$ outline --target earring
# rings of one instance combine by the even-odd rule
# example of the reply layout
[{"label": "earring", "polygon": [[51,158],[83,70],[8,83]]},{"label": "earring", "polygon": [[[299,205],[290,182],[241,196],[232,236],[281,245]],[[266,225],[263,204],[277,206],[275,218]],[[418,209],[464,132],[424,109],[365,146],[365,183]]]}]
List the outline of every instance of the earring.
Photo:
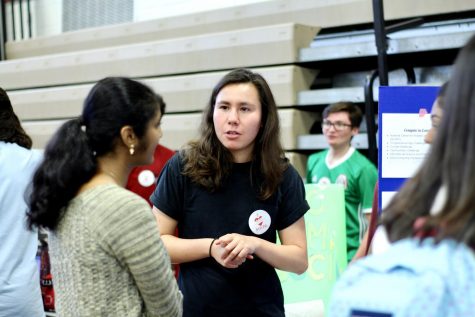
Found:
[{"label": "earring", "polygon": [[133,156],[135,152],[134,145],[132,145],[134,144],[130,145],[129,150],[130,155]]}]

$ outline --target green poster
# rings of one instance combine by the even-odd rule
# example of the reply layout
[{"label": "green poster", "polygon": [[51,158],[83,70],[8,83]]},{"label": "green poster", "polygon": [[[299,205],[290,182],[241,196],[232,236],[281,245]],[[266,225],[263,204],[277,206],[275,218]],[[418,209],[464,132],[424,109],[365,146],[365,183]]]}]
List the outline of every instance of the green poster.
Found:
[{"label": "green poster", "polygon": [[333,285],[337,278],[347,266],[344,194],[342,185],[332,184],[327,185],[305,184],[306,198],[311,208],[305,216],[309,265],[307,271],[301,275],[277,270],[282,285],[286,304],[321,301],[326,306]]}]

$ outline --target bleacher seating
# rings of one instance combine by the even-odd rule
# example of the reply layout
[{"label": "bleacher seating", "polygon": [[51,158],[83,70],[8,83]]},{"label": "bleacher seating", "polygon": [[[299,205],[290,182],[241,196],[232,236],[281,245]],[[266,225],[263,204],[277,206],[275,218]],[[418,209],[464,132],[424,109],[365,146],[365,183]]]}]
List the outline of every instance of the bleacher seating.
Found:
[{"label": "bleacher seating", "polygon": [[[16,112],[20,119],[25,120],[56,119],[68,118],[78,116],[81,112],[83,101],[93,84],[80,84],[82,85],[60,86],[11,91],[9,95],[15,107]],[[208,102],[212,88],[227,71],[159,77],[143,79],[142,81],[161,94],[167,104],[166,112],[171,113],[201,111]],[[317,71],[292,65],[262,68],[254,68],[253,70],[262,74],[273,91],[276,102],[280,107],[287,107],[297,104],[299,91],[308,89],[316,75]]]},{"label": "bleacher seating", "polygon": [[[7,58],[11,59],[53,54],[114,46],[184,37],[217,32],[224,32],[238,29],[285,23],[297,23],[311,25],[316,25],[327,28],[368,23],[373,23],[372,0],[300,0],[296,1],[282,0],[274,0],[202,12],[163,18],[81,30],[45,37],[34,38],[27,41],[14,41],[6,43]],[[465,0],[453,0],[449,3],[445,0],[416,1],[408,0],[385,1],[385,19],[390,20],[473,9],[473,4]]]},{"label": "bleacher seating", "polygon": [[[347,0],[331,1],[302,0],[296,1],[276,0],[205,12],[140,22],[88,29],[51,36],[7,43],[7,61],[0,62],[0,86],[8,91],[16,111],[34,140],[34,147],[42,148],[63,120],[77,116],[81,111],[83,99],[94,82],[106,76],[127,76],[142,80],[163,96],[167,104],[167,114],[163,119],[164,133],[163,143],[176,150],[196,135],[201,111],[207,102],[213,85],[229,70],[238,67],[249,67],[261,73],[269,82],[277,100],[282,123],[282,142],[290,157],[307,157],[300,152],[320,148],[308,145],[316,140],[298,136],[308,134],[312,124],[318,117],[318,111],[302,111],[307,106],[322,105],[342,98],[361,102],[362,89],[339,87],[311,91],[311,85],[318,73],[309,62],[308,56],[318,56],[322,48],[312,49],[311,44],[321,27],[340,27],[344,25],[371,23],[373,18],[370,0]],[[385,2],[386,19],[391,20],[416,16],[472,10],[475,6],[462,0],[453,0],[449,4],[442,0],[427,1],[422,4],[403,0]],[[304,164],[298,164],[300,174],[304,176]]]}]

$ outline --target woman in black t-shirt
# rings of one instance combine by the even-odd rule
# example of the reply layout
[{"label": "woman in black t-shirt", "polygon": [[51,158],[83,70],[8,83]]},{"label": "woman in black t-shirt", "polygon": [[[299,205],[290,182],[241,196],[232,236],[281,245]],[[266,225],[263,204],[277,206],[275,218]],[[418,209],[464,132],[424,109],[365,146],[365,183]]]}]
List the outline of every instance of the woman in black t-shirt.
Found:
[{"label": "woman in black t-shirt", "polygon": [[[225,75],[213,90],[208,106],[204,112],[200,139],[192,142],[169,161],[161,174],[155,191],[151,198],[158,221],[163,241],[174,263],[180,263],[179,285],[184,295],[184,316],[285,316],[281,286],[274,268],[302,274],[308,267],[304,215],[309,208],[305,198],[305,192],[302,179],[286,159],[280,142],[279,119],[275,101],[268,85],[262,76],[245,69],[237,69]],[[277,232],[281,243],[276,243]],[[173,236],[178,227],[178,237]]]}]

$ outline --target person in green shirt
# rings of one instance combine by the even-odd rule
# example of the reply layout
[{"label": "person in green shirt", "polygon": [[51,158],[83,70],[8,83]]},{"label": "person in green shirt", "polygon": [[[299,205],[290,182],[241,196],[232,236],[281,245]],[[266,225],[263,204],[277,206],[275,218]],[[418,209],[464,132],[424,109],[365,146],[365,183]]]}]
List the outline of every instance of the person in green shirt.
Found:
[{"label": "person in green shirt", "polygon": [[347,242],[347,260],[351,261],[356,252],[367,229],[372,206],[374,186],[377,180],[377,169],[367,158],[351,146],[351,139],[358,133],[362,118],[362,113],[359,107],[350,102],[339,102],[328,106],[323,111],[322,131],[329,145],[329,149],[310,155],[307,164],[307,172],[306,179],[307,183],[330,184],[341,184],[345,189],[346,230]]}]

